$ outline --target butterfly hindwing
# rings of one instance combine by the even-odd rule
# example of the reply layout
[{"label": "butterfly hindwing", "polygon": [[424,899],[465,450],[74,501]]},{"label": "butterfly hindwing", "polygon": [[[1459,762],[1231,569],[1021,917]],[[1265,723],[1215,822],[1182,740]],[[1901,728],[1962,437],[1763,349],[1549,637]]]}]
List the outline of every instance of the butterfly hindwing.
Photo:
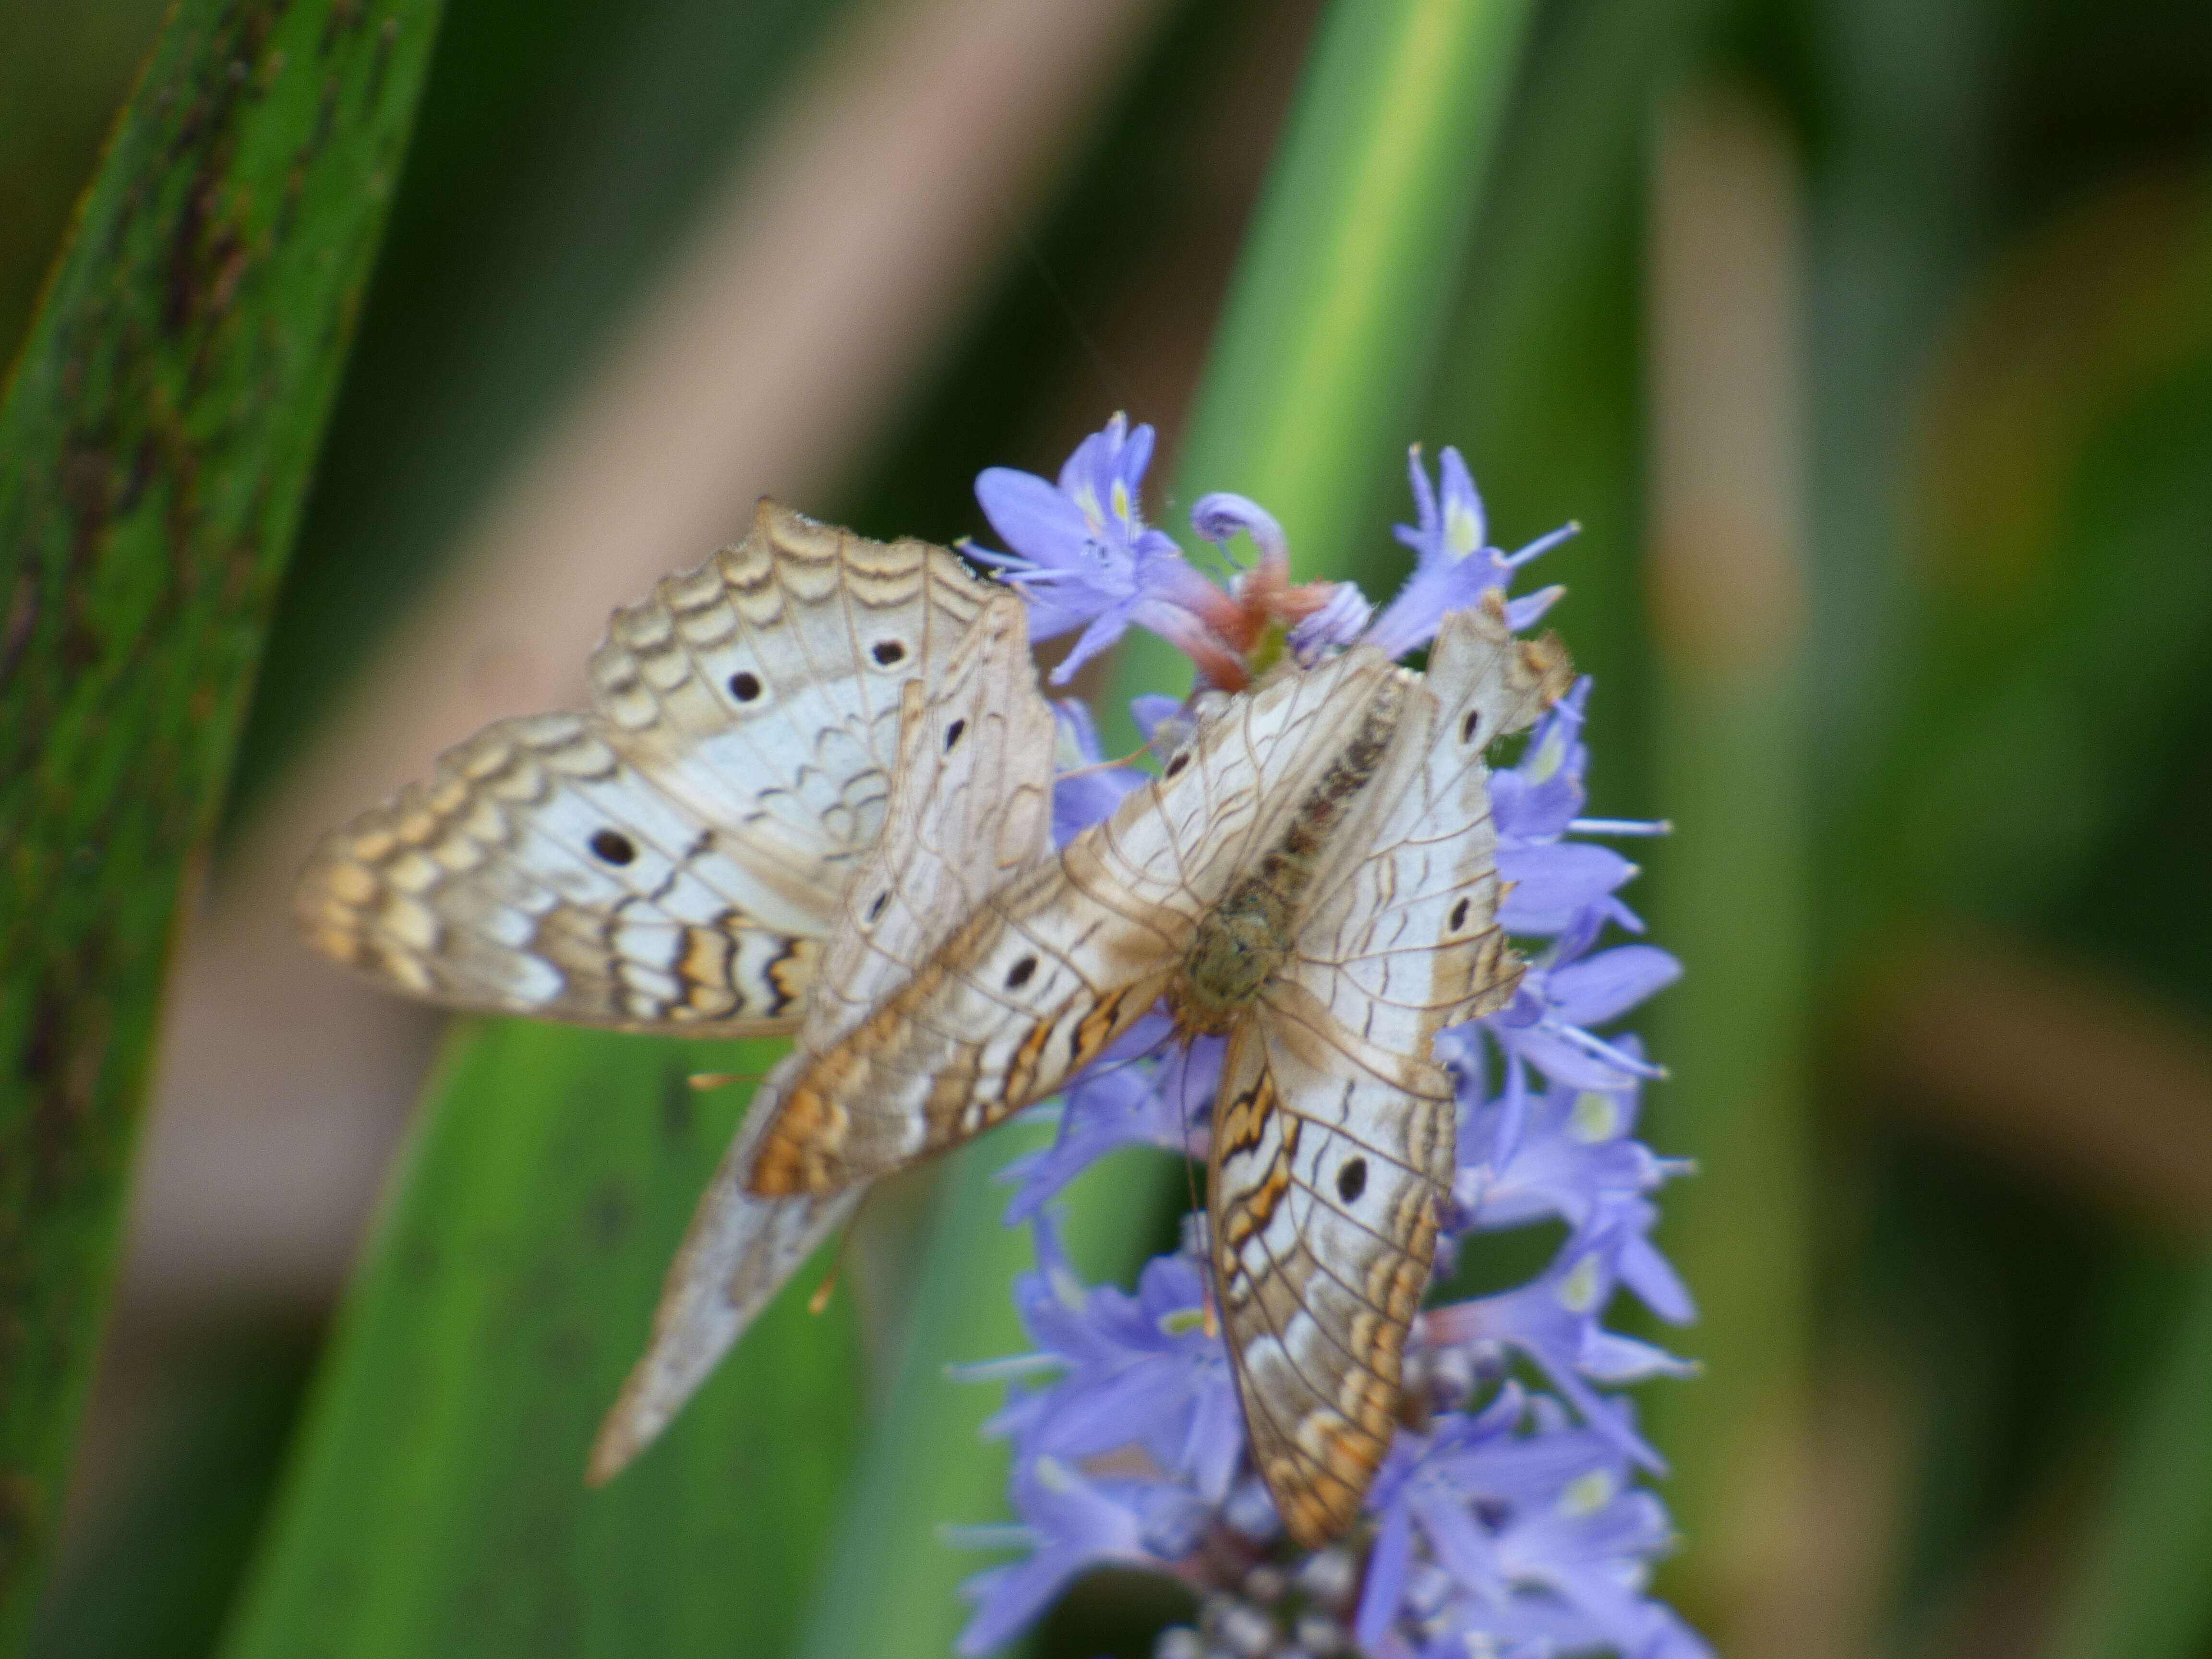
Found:
[{"label": "butterfly hindwing", "polygon": [[1387,1450],[1394,1425],[1403,1347],[1433,1260],[1438,1207],[1451,1177],[1455,1119],[1449,1079],[1435,1062],[1375,1051],[1342,1031],[1325,1012],[1295,994],[1269,1001],[1232,1036],[1214,1111],[1209,1229],[1224,1338],[1232,1362],[1255,1461],[1294,1538],[1311,1547],[1342,1534]]},{"label": "butterfly hindwing", "polygon": [[951,553],[914,541],[879,544],[763,503],[752,536],[617,614],[592,662],[592,710],[499,721],[441,758],[434,775],[326,838],[301,879],[295,907],[309,939],[327,953],[398,988],[453,1006],[641,1030],[732,1036],[792,1030],[845,882],[879,829],[896,741],[900,687],[934,673],[990,593]]},{"label": "butterfly hindwing", "polygon": [[610,1480],[659,1435],[788,1279],[856,1209],[864,1189],[857,1186],[831,1195],[763,1199],[750,1193],[745,1184],[768,1120],[757,1113],[749,1116],[715,1171],[667,1275],[647,1346],[604,1420],[592,1449],[586,1479],[594,1486]]}]

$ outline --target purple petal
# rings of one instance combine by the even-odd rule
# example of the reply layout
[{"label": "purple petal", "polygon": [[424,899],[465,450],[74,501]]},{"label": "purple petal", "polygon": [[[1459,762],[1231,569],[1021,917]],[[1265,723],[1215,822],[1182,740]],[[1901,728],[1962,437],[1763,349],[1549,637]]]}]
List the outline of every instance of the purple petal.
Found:
[{"label": "purple petal", "polygon": [[1295,659],[1303,666],[1311,667],[1330,647],[1350,645],[1358,639],[1367,626],[1374,609],[1353,583],[1335,583],[1326,605],[1291,628],[1287,641]]},{"label": "purple petal", "polygon": [[1550,976],[1551,999],[1558,1018],[1563,1023],[1582,1025],[1598,1024],[1635,1006],[1681,976],[1680,965],[1669,953],[1650,945],[1634,945],[1617,947],[1553,970]]},{"label": "purple petal", "polygon": [[1500,848],[1496,859],[1500,878],[1515,884],[1499,907],[1499,921],[1511,933],[1555,933],[1564,928],[1575,911],[1598,904],[1638,873],[1638,866],[1608,848],[1578,842],[1556,842],[1531,847]]},{"label": "purple petal", "polygon": [[1406,1584],[1411,1559],[1412,1520],[1409,1506],[1401,1503],[1392,1504],[1384,1514],[1368,1560],[1366,1575],[1354,1626],[1355,1644],[1363,1650],[1374,1649],[1394,1621]]},{"label": "purple petal", "polygon": [[1495,585],[1495,574],[1486,560],[1470,559],[1454,563],[1421,562],[1402,588],[1364,636],[1363,642],[1395,659],[1432,640],[1448,611],[1474,607],[1485,588]]},{"label": "purple petal", "polygon": [[994,467],[980,473],[974,487],[978,501],[999,536],[1018,556],[1048,568],[1074,568],[1089,580],[1097,581],[1105,574],[1091,528],[1073,502],[1042,478],[1010,468]]},{"label": "purple petal", "polygon": [[1534,626],[1566,594],[1567,589],[1562,585],[1553,584],[1528,595],[1509,601],[1506,609],[1507,625],[1512,631],[1522,632]]},{"label": "purple petal", "polygon": [[1442,490],[1441,494],[1443,550],[1456,559],[1469,558],[1484,550],[1487,537],[1486,514],[1469,470],[1456,447],[1447,446],[1441,453]]},{"label": "purple petal", "polygon": [[1121,605],[1101,613],[1091,621],[1072,651],[1049,677],[1051,684],[1062,686],[1070,681],[1082,665],[1115,644],[1126,630],[1130,619],[1128,605]]},{"label": "purple petal", "polygon": [[1162,723],[1180,715],[1183,707],[1182,700],[1164,694],[1141,694],[1129,702],[1129,713],[1141,736],[1149,743]]},{"label": "purple petal", "polygon": [[1229,492],[1213,492],[1200,497],[1191,510],[1190,520],[1194,531],[1206,541],[1224,546],[1241,532],[1249,534],[1263,556],[1287,560],[1287,540],[1278,521],[1261,506],[1244,496]]},{"label": "purple petal", "polygon": [[1235,1389],[1224,1377],[1220,1386],[1201,1390],[1195,1403],[1183,1467],[1188,1469],[1200,1494],[1209,1502],[1218,1504],[1225,1498],[1237,1471],[1244,1444],[1243,1422]]}]

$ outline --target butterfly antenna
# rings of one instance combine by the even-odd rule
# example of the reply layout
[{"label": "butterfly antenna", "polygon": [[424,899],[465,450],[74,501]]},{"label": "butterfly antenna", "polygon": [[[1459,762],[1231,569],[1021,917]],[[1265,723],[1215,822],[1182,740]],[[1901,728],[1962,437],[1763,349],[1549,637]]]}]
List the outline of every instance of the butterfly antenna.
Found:
[{"label": "butterfly antenna", "polygon": [[1150,744],[1144,744],[1127,756],[1118,758],[1103,760],[1055,774],[1054,782],[1085,776],[1106,770],[1129,767],[1150,751]]},{"label": "butterfly antenna", "polygon": [[687,1080],[690,1086],[695,1090],[703,1091],[741,1083],[757,1083],[764,1079],[766,1073],[700,1073],[690,1074]]},{"label": "butterfly antenna", "polygon": [[810,1315],[820,1315],[826,1310],[839,1284],[853,1235],[874,1189],[871,1187],[862,1196],[852,1214],[840,1231],[831,1262],[821,1282],[809,1297],[807,1306]]},{"label": "butterfly antenna", "polygon": [[1126,410],[1135,404],[1131,385],[1087,325],[1018,212],[1002,193],[994,191],[993,204],[1006,229],[1035,270],[1046,294],[1061,314],[1069,329],[1112,401]]},{"label": "butterfly antenna", "polygon": [[[1207,1255],[1211,1257],[1210,1213],[1201,1210],[1196,1183],[1194,1161],[1191,1150],[1192,1131],[1187,1089],[1183,1085],[1190,1051],[1186,1046],[1180,1061],[1176,1084],[1177,1109],[1182,1122],[1185,1170],[1191,1218],[1199,1218],[1206,1234]],[[1202,1325],[1208,1340],[1218,1339],[1219,1327],[1215,1301],[1213,1275],[1209,1273],[1200,1274]]]}]

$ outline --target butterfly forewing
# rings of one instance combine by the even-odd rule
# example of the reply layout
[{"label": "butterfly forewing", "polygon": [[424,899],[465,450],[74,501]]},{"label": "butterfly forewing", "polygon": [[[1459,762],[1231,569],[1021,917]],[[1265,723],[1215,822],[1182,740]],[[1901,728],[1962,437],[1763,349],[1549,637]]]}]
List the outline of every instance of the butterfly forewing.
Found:
[{"label": "butterfly forewing", "polygon": [[1523,641],[1510,633],[1499,606],[1451,612],[1432,650],[1420,697],[1410,701],[1388,759],[1367,794],[1360,817],[1339,838],[1315,884],[1312,907],[1299,926],[1291,977],[1331,1011],[1346,1029],[1400,1052],[1425,1057],[1438,1030],[1493,1011],[1509,1000],[1520,971],[1495,921],[1500,894],[1484,755],[1495,739],[1524,729],[1571,684],[1571,672],[1557,638]]},{"label": "butterfly forewing", "polygon": [[911,693],[886,830],[852,886],[823,979],[793,1055],[769,1078],[753,1109],[777,1118],[752,1176],[757,1193],[824,1192],[872,1177],[984,1126],[1008,1071],[999,1048],[1020,994],[1059,984],[1066,964],[1033,957],[1008,991],[978,975],[1005,924],[990,902],[1028,872],[1048,869],[1054,721],[1035,684],[1022,603],[1008,595],[986,611],[927,702]]},{"label": "butterfly forewing", "polygon": [[[883,832],[850,884],[793,1053],[769,1075],[699,1206],[665,1286],[651,1340],[602,1427],[592,1456],[593,1478],[608,1479],[656,1435],[787,1279],[854,1207],[866,1182],[775,1182],[775,1171],[836,1155],[854,1126],[817,1121],[800,1102],[801,1125],[782,1113],[811,1056],[894,1024],[915,1041],[940,1041],[938,1030],[881,1018],[882,1010],[924,960],[1007,874],[1048,854],[1054,720],[1034,685],[1022,602],[1005,594],[990,599],[927,683],[914,679],[903,688]],[[900,1079],[890,1066],[861,1061],[856,1086],[895,1100]],[[860,1136],[900,1130],[900,1115],[888,1109],[863,1118]],[[913,1154],[877,1152],[889,1164]]]},{"label": "butterfly forewing", "polygon": [[639,1029],[730,1035],[791,1030],[848,875],[879,829],[896,747],[900,686],[942,664],[990,593],[951,553],[916,542],[875,544],[763,503],[751,537],[617,615],[592,663],[592,711],[500,721],[441,758],[434,775],[326,838],[301,880],[296,908],[310,939],[328,953],[397,988],[450,1005]]},{"label": "butterfly forewing", "polygon": [[[1181,966],[1198,921],[1274,841],[1360,715],[1369,693],[1396,671],[1369,653],[1283,678],[1206,723],[1163,772],[1054,858],[1042,822],[1026,830],[1023,858],[1011,858],[1006,824],[962,808],[954,771],[939,764],[940,737],[923,741],[902,770],[884,838],[849,896],[851,912],[831,952],[854,952],[848,964],[830,967],[796,1054],[772,1079],[762,1103],[785,1120],[755,1171],[756,1192],[828,1191],[958,1142],[1054,1091],[1152,1007]],[[927,716],[938,733],[982,710],[1004,710],[1033,781],[1050,778],[1051,717],[1024,658],[1011,656],[977,686],[972,707],[948,699]],[[884,951],[871,935],[894,924],[902,940],[925,931],[902,918],[901,905],[923,905],[937,921],[938,939],[921,952]]]},{"label": "butterfly forewing", "polygon": [[1283,835],[1287,822],[1360,722],[1378,686],[1398,672],[1371,651],[1334,659],[1307,672],[1284,672],[1249,696],[1232,700],[1166,763],[1161,777],[1129,795],[1110,817],[1077,837],[1062,859],[1073,885],[1086,896],[1140,916],[1170,913],[1181,919],[1176,949],[1188,943],[1189,925],[1213,907]]}]

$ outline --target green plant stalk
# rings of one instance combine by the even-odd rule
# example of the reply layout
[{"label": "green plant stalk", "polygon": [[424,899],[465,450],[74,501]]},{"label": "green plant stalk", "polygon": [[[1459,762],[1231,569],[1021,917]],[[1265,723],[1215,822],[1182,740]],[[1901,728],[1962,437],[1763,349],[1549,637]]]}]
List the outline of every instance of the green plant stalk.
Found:
[{"label": "green plant stalk", "polygon": [[[1384,486],[1401,473],[1455,291],[1528,27],[1528,0],[1340,0],[1323,18],[1285,134],[1249,230],[1176,464],[1173,500],[1181,510],[1205,491],[1233,490],[1258,501],[1285,526],[1299,578],[1350,578],[1370,586],[1403,568],[1389,533]],[[1125,748],[1135,740],[1125,707],[1132,696],[1182,685],[1188,665],[1164,641],[1134,629],[1121,644],[1103,714],[1109,733]]]},{"label": "green plant stalk", "polygon": [[1553,11],[1528,56],[1474,234],[1483,257],[1468,263],[1457,312],[1443,347],[1425,435],[1461,447],[1483,492],[1496,540],[1508,548],[1572,520],[1583,532],[1530,573],[1536,582],[1565,582],[1568,599],[1554,615],[1580,669],[1598,679],[1586,734],[1598,759],[1591,810],[1598,816],[1639,817],[1659,811],[1646,786],[1647,632],[1641,586],[1643,419],[1638,296],[1639,248],[1653,94],[1674,79],[1717,0],[1591,0]]},{"label": "green plant stalk", "polygon": [[[936,1192],[924,1263],[912,1288],[905,1345],[887,1410],[869,1439],[799,1652],[811,1659],[866,1653],[944,1659],[965,1621],[966,1608],[953,1592],[957,1581],[992,1559],[956,1549],[940,1535],[943,1527],[1003,1521],[1008,1458],[1003,1447],[981,1439],[981,1425],[1001,1404],[999,1388],[951,1380],[945,1368],[1023,1352],[1029,1345],[1008,1294],[1014,1274],[1034,1265],[1029,1235],[1000,1223],[1010,1191],[992,1182],[994,1173],[1021,1153],[1050,1145],[1052,1133],[1042,1126],[1019,1123],[957,1155]],[[1097,1213],[1101,1193],[1082,1189],[1075,1202],[1085,1231],[1104,1237],[1115,1218]],[[1131,1195],[1149,1208],[1149,1194],[1140,1187]]]},{"label": "green plant stalk", "polygon": [[[1233,489],[1257,498],[1284,522],[1304,576],[1362,574],[1353,550],[1363,541],[1381,546],[1388,532],[1356,532],[1382,478],[1395,472],[1450,294],[1526,22],[1526,4],[1437,0],[1340,0],[1324,21],[1214,343],[1178,472],[1180,500],[1203,489]],[[942,1362],[1019,1351],[1025,1342],[1008,1303],[1009,1274],[1030,1259],[1027,1241],[1004,1230],[984,1176],[1013,1153],[1000,1135],[957,1158],[920,1280],[912,1349],[871,1447],[805,1648],[811,1659],[862,1653],[938,1659],[961,1620],[954,1586],[987,1562],[946,1549],[933,1523],[1004,1516],[1005,1458],[973,1438],[991,1402],[943,1380]],[[1159,1161],[1123,1157],[1092,1171],[1075,1188],[1065,1234],[1079,1270],[1123,1278],[1135,1267],[1165,1200]],[[1133,632],[1120,647],[1105,714],[1126,738],[1129,696],[1185,684],[1188,663],[1151,635]]]},{"label": "green plant stalk", "polygon": [[1700,1322],[1680,1340],[1705,1368],[1696,1382],[1656,1383],[1644,1391],[1651,1435],[1674,1464],[1662,1492],[1688,1545],[1661,1588],[1695,1624],[1721,1632],[1747,1596],[1765,1595],[1785,1530],[1805,1521],[1790,1480],[1799,1470],[1809,1333],[1806,1083],[1805,921],[1802,895],[1800,691],[1787,662],[1738,675],[1675,659],[1660,665],[1652,769],[1656,798],[1679,805],[1677,843],[1656,852],[1650,908],[1653,934],[1685,963],[1686,977],[1656,1006],[1649,1036],[1672,1077],[1659,1085],[1650,1122],[1662,1151],[1694,1156],[1698,1173],[1668,1190],[1659,1240],[1698,1299]]},{"label": "green plant stalk", "polygon": [[289,545],[410,129],[438,16],[438,0],[180,0],[120,118],[0,404],[0,846],[6,848],[0,963],[0,1651],[15,1647],[58,1515],[67,1450],[105,1310],[125,1182],[147,1077],[164,968],[220,803],[276,583]]},{"label": "green plant stalk", "polygon": [[862,1408],[848,1297],[810,1317],[803,1291],[771,1308],[658,1444],[606,1488],[587,1491],[581,1478],[592,1434],[644,1342],[660,1283],[691,1211],[729,1139],[748,1091],[691,1089],[693,1072],[760,1067],[773,1046],[647,1042],[621,1035],[495,1021],[456,1033],[325,1365],[263,1549],[222,1652],[238,1659],[453,1655],[472,1658],[710,1652],[766,1658],[786,1651],[841,1491]]},{"label": "green plant stalk", "polygon": [[2177,1335],[2176,1346],[2124,1449],[2111,1494],[2091,1534],[2080,1575],[2061,1613],[2048,1659],[2195,1659],[2212,1634],[2212,1267],[2206,1267]]}]

